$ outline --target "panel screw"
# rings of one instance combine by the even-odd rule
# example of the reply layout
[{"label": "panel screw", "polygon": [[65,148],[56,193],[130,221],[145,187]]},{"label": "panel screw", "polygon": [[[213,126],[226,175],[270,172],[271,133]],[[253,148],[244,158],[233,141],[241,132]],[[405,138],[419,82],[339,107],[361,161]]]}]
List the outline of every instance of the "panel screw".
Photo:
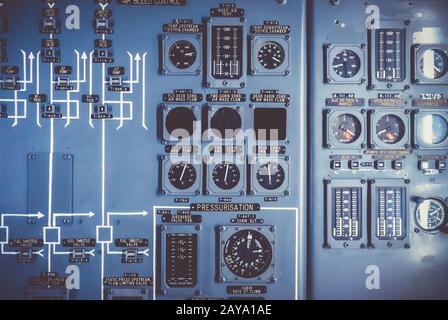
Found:
[{"label": "panel screw", "polygon": [[366,247],[366,245],[365,244],[361,244],[360,247],[361,249],[365,249]]},{"label": "panel screw", "polygon": [[410,249],[411,245],[410,247],[410,244],[405,244],[405,246],[403,246],[407,249]]},{"label": "panel screw", "polygon": [[240,87],[243,88],[247,87],[246,86],[246,84],[247,83],[244,82],[240,83]]}]

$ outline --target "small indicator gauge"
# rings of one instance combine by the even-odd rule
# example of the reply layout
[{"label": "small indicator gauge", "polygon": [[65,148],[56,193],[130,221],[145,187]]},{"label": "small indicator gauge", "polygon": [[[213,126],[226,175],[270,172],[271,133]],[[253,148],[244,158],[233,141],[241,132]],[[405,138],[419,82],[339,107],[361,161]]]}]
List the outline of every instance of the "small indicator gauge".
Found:
[{"label": "small indicator gauge", "polygon": [[361,237],[361,217],[362,207],[361,202],[362,192],[360,188],[348,188],[333,188],[332,194],[333,200],[333,207],[332,211],[333,215],[332,219],[333,237],[336,240],[359,240]]},{"label": "small indicator gauge", "polygon": [[224,80],[231,80],[240,79],[243,74],[243,26],[233,26],[231,25],[227,26],[223,25],[221,26],[212,26],[212,44],[211,53],[212,55],[211,59],[212,63],[212,75],[215,79]]},{"label": "small indicator gauge", "polygon": [[191,42],[184,40],[179,40],[172,45],[169,50],[169,58],[171,62],[176,68],[184,70],[190,68],[195,62],[197,58],[197,50]]},{"label": "small indicator gauge", "polygon": [[342,114],[336,118],[332,125],[332,129],[334,137],[341,143],[347,144],[355,142],[360,136],[362,131],[362,127],[361,123],[357,117],[351,114]]},{"label": "small indicator gauge", "polygon": [[227,107],[223,107],[225,108],[221,108],[214,113],[210,121],[210,125],[214,135],[222,139],[227,139],[232,138],[238,134],[242,126],[242,120],[240,114],[234,109]]},{"label": "small indicator gauge", "polygon": [[404,238],[405,234],[405,229],[406,199],[405,201],[406,189],[403,187],[380,187],[376,189],[378,201],[377,206],[377,221],[376,236],[381,240],[399,240]]},{"label": "small indicator gauge", "polygon": [[376,77],[378,81],[385,82],[402,82],[405,77],[405,31],[401,29],[378,29],[376,32]]},{"label": "small indicator gauge", "polygon": [[332,67],[334,71],[338,75],[343,78],[351,78],[357,75],[360,70],[361,66],[361,62],[360,58],[354,51],[350,50],[343,50],[335,56],[332,63]]},{"label": "small indicator gauge", "polygon": [[441,200],[434,198],[428,198],[421,202],[418,206],[416,212],[416,219],[419,226],[424,230],[430,232],[440,231],[446,226],[447,222],[447,205]]},{"label": "small indicator gauge", "polygon": [[168,174],[168,178],[171,184],[176,188],[181,190],[185,190],[191,188],[195,183],[197,178],[197,174],[196,170],[192,164],[185,162],[179,162],[172,165],[169,170]]},{"label": "small indicator gauge", "polygon": [[235,188],[239,184],[241,177],[240,171],[236,165],[230,162],[223,162],[220,164],[216,165],[212,173],[212,178],[217,187],[224,190],[229,190]]},{"label": "small indicator gauge", "polygon": [[197,234],[191,234],[171,233],[166,235],[166,282],[169,287],[174,287],[178,288],[187,287],[194,287],[197,282],[197,275],[198,267],[197,263],[198,253],[198,238]]},{"label": "small indicator gauge", "polygon": [[179,140],[191,137],[194,131],[194,124],[196,120],[195,114],[190,108],[184,107],[179,107],[171,110],[166,117],[165,126],[170,136],[174,138]]},{"label": "small indicator gauge", "polygon": [[447,119],[439,115],[435,114],[428,114],[419,118],[417,125],[417,134],[418,140],[428,145],[436,145],[441,143],[445,141],[448,137],[448,124]]},{"label": "small indicator gauge", "polygon": [[389,114],[380,118],[376,125],[376,133],[378,137],[383,143],[390,144],[395,144],[399,142],[404,138],[406,130],[404,121],[400,117],[396,115]]},{"label": "small indicator gauge", "polygon": [[285,179],[285,172],[283,168],[279,163],[271,161],[261,165],[257,171],[256,175],[258,183],[264,188],[269,190],[273,190],[277,189],[284,183]]},{"label": "small indicator gauge", "polygon": [[437,49],[427,49],[423,54],[420,60],[420,68],[422,75],[428,79],[438,79],[442,77],[447,73],[448,69],[448,58],[447,53],[441,50]]},{"label": "small indicator gauge", "polygon": [[248,279],[257,277],[263,274],[268,269],[272,262],[273,258],[273,251],[271,243],[265,235],[255,230],[240,230],[233,234],[226,242],[224,248],[224,260],[226,265],[232,273],[239,277]]},{"label": "small indicator gauge", "polygon": [[269,41],[264,43],[258,52],[258,60],[261,65],[265,68],[271,70],[276,69],[284,63],[285,59],[285,52],[283,47],[278,43],[273,41]]}]

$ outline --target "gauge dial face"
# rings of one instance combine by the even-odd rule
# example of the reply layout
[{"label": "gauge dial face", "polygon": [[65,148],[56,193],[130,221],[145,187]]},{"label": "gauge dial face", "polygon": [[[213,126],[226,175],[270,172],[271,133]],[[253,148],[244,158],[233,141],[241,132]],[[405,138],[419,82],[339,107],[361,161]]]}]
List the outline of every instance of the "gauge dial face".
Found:
[{"label": "gauge dial face", "polygon": [[254,278],[263,274],[269,267],[273,259],[273,250],[271,244],[265,235],[255,230],[240,230],[233,234],[226,242],[224,248],[224,260],[226,265],[232,273],[241,278]]},{"label": "gauge dial face", "polygon": [[225,190],[229,190],[235,188],[239,184],[241,177],[240,171],[236,165],[230,162],[223,162],[220,164],[216,165],[212,173],[212,178],[216,186],[221,189]]},{"label": "gauge dial face", "polygon": [[404,121],[399,117],[395,115],[389,114],[380,118],[376,125],[376,133],[378,137],[383,143],[390,144],[395,144],[399,142],[404,138],[406,130]]},{"label": "gauge dial face", "polygon": [[357,117],[351,114],[342,114],[336,118],[332,125],[332,129],[334,138],[341,143],[348,144],[356,141],[361,136],[362,128],[361,123]]},{"label": "gauge dial face", "polygon": [[222,139],[227,139],[232,138],[236,136],[240,130],[242,126],[242,120],[240,114],[234,109],[227,107],[223,107],[216,111],[213,115],[210,121],[210,126],[212,130],[214,135]]},{"label": "gauge dial face", "polygon": [[168,114],[165,121],[165,126],[170,136],[180,140],[188,138],[192,136],[194,131],[194,126],[196,119],[194,112],[190,108],[184,107],[179,107],[171,110]]},{"label": "gauge dial face", "polygon": [[416,219],[418,224],[423,230],[431,232],[440,230],[446,225],[447,219],[446,205],[441,201],[437,199],[430,198],[425,200],[419,204],[416,213]]},{"label": "gauge dial face", "polygon": [[258,52],[258,60],[261,65],[265,68],[271,70],[279,68],[283,64],[285,60],[285,52],[283,47],[278,43],[273,41],[269,41],[264,43]]},{"label": "gauge dial face", "polygon": [[197,178],[197,174],[196,170],[192,164],[185,162],[179,162],[172,165],[169,170],[168,174],[168,178],[171,184],[176,188],[181,190],[185,190],[191,188],[195,183]]},{"label": "gauge dial face", "polygon": [[195,47],[191,42],[184,40],[180,40],[171,45],[169,52],[169,58],[171,62],[176,68],[181,69],[187,69],[191,67],[196,62],[197,56],[197,51]]},{"label": "gauge dial face", "polygon": [[334,58],[332,64],[333,69],[336,74],[343,78],[351,78],[357,75],[360,70],[361,66],[361,62],[360,58],[354,51],[350,50],[343,50],[337,54]]},{"label": "gauge dial face", "polygon": [[448,58],[447,53],[441,50],[437,49],[427,49],[423,54],[420,60],[420,69],[424,77],[431,79],[438,79],[442,77],[447,73],[448,69]]},{"label": "gauge dial face", "polygon": [[282,186],[285,180],[285,172],[283,168],[279,163],[275,162],[268,162],[261,165],[257,171],[256,176],[258,183],[264,188],[269,190],[273,190],[277,189]]},{"label": "gauge dial face", "polygon": [[420,141],[426,144],[431,145],[436,145],[441,143],[445,141],[448,137],[448,124],[447,119],[439,115],[435,114],[429,114],[423,116],[419,118],[417,125],[417,135]]}]

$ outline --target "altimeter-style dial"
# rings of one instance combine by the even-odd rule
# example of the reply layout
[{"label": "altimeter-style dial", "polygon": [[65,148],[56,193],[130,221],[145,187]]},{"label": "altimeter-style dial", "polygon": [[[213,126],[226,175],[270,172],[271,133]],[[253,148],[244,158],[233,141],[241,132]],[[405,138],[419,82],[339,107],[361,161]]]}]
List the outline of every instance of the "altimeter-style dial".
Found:
[{"label": "altimeter-style dial", "polygon": [[251,229],[236,231],[226,242],[224,248],[224,260],[227,267],[232,273],[239,277],[248,279],[257,277],[263,274],[268,269],[272,262],[273,258],[273,251],[272,246],[267,237],[260,232]]}]

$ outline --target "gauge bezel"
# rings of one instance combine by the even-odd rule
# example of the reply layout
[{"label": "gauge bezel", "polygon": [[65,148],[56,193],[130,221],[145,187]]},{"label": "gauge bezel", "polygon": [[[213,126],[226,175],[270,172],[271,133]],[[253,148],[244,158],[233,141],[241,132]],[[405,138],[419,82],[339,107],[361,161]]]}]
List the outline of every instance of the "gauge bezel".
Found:
[{"label": "gauge bezel", "polygon": [[[326,69],[325,82],[331,84],[358,84],[366,82],[367,70],[366,72],[367,59],[367,55],[366,50],[362,48],[362,45],[352,44],[333,44],[326,47]],[[359,57],[360,61],[360,68],[357,74],[350,78],[346,78],[342,77],[336,73],[333,67],[333,60],[340,52],[345,50],[349,50],[354,52]]]},{"label": "gauge bezel", "polygon": [[[186,156],[182,157],[173,156],[173,159],[169,156],[165,157],[161,157],[162,164],[162,168],[161,187],[162,194],[169,195],[199,195],[201,190],[202,176],[202,167],[200,159],[194,159],[190,156]],[[171,166],[179,162],[187,162],[191,164],[195,168],[196,172],[196,180],[190,188],[183,190],[175,188],[170,182],[168,176],[169,171]]]},{"label": "gauge bezel", "polygon": [[[373,109],[370,113],[370,147],[377,149],[409,149],[410,137],[411,133],[410,126],[410,120],[409,113],[403,110],[385,109],[380,111],[376,112]],[[391,115],[399,117],[403,121],[404,125],[405,132],[403,138],[398,142],[394,144],[388,144],[382,141],[378,136],[376,132],[376,126],[378,122],[382,117],[387,115]]]},{"label": "gauge bezel", "polygon": [[[210,157],[204,160],[206,164],[206,173],[207,177],[206,182],[206,194],[211,195],[244,195],[246,190],[246,164],[244,156],[240,155],[232,156],[219,156],[214,157]],[[240,179],[238,183],[234,188],[228,189],[222,189],[217,186],[213,180],[213,171],[217,165],[219,165],[223,162],[228,162],[234,164],[238,169],[240,173]]]},{"label": "gauge bezel", "polygon": [[[180,296],[194,296],[196,292],[202,291],[201,290],[203,283],[202,271],[203,267],[200,262],[202,261],[202,229],[194,224],[189,225],[185,224],[165,224],[160,229],[160,245],[161,255],[158,255],[159,262],[161,267],[160,289],[171,295]],[[166,282],[166,257],[167,255],[166,250],[167,246],[166,241],[166,234],[196,234],[197,238],[197,282],[195,286],[191,287],[170,287]]]},{"label": "gauge bezel", "polygon": [[420,68],[420,62],[424,54],[428,50],[439,50],[445,53],[446,58],[448,64],[448,45],[444,45],[434,44],[435,45],[427,44],[421,45],[415,45],[413,49],[413,83],[418,84],[427,84],[444,85],[448,84],[448,71],[441,77],[437,79],[430,79],[424,76],[423,72]]},{"label": "gauge bezel", "polygon": [[[359,111],[358,109],[345,108],[342,110],[331,110],[329,109],[325,111],[326,115],[326,123],[323,128],[326,128],[326,144],[334,148],[353,149],[357,149],[362,148],[366,146],[367,136],[367,122],[366,115],[364,110]],[[361,125],[361,132],[358,138],[354,141],[350,143],[343,143],[334,137],[332,129],[332,124],[336,121],[338,117],[343,115],[347,114],[355,116],[359,121]]]},{"label": "gauge bezel", "polygon": [[[443,198],[437,197],[433,196],[435,197],[427,197],[423,198],[417,203],[416,204],[414,212],[414,216],[415,222],[418,228],[424,232],[430,234],[437,234],[441,232],[443,232],[448,233],[448,204]],[[445,219],[443,223],[440,227],[433,230],[427,230],[422,227],[419,222],[417,217],[417,213],[420,206],[425,200],[432,200],[440,203],[442,206],[445,212]]]},{"label": "gauge bezel", "polygon": [[[200,141],[201,137],[201,120],[200,109],[198,106],[186,103],[184,104],[175,104],[177,105],[165,104],[161,105],[162,113],[162,127],[163,125],[162,132],[162,137],[164,141],[173,142],[195,142]],[[166,126],[167,117],[171,111],[178,108],[185,108],[190,109],[193,113],[196,120],[193,126],[193,133],[190,137],[180,140],[177,138],[172,136],[167,129]]]},{"label": "gauge bezel", "polygon": [[[276,253],[275,242],[275,230],[272,226],[266,225],[244,226],[232,225],[234,226],[220,226],[217,228],[219,249],[219,264],[217,265],[218,271],[218,279],[220,282],[231,283],[269,283],[275,276]],[[242,230],[251,230],[258,231],[266,237],[270,243],[272,248],[272,260],[267,270],[261,275],[255,278],[241,278],[235,275],[227,266],[224,260],[224,255],[225,245],[230,238],[237,232]]]},{"label": "gauge bezel", "polygon": [[[163,75],[202,75],[202,61],[203,57],[202,52],[202,34],[162,34],[161,37],[161,43],[162,51],[161,55],[160,68],[159,72]],[[197,55],[195,62],[188,68],[184,69],[180,69],[175,66],[171,61],[169,57],[169,52],[172,45],[179,41],[187,41],[191,43],[196,49]]]},{"label": "gauge bezel", "polygon": [[[370,243],[372,248],[393,249],[404,248],[405,244],[409,243],[409,211],[408,213],[410,199],[409,192],[406,182],[402,179],[375,179],[375,181],[370,181],[369,190],[370,188],[370,194],[371,212],[370,217],[371,221],[370,225],[371,231]],[[379,239],[377,236],[377,223],[376,219],[378,214],[378,207],[379,201],[377,191],[378,188],[384,188],[382,187],[399,188],[403,189],[405,194],[403,195],[404,201],[401,208],[402,212],[402,219],[404,219],[403,225],[404,223],[403,235],[401,238],[393,239]]]},{"label": "gauge bezel", "polygon": [[[250,185],[250,190],[253,195],[266,196],[285,196],[289,194],[289,186],[290,182],[289,175],[289,170],[291,159],[290,157],[274,155],[272,156],[264,156],[254,157],[250,158],[249,163],[251,172]],[[285,178],[282,184],[279,188],[273,190],[264,188],[258,181],[257,177],[257,173],[260,167],[269,162],[275,162],[279,164],[284,170]]]},{"label": "gauge bezel", "polygon": [[[207,113],[207,117],[206,130],[202,135],[203,141],[236,141],[237,144],[244,144],[244,113],[242,108],[236,105],[228,104],[230,105],[210,105],[203,108],[206,108],[205,112]],[[241,121],[241,127],[236,135],[232,137],[228,138],[223,138],[219,136],[214,133],[211,127],[211,122],[214,115],[222,108],[228,108],[232,109],[238,113],[240,117]]]},{"label": "gauge bezel", "polygon": [[448,147],[448,135],[445,140],[438,144],[429,144],[421,140],[418,134],[418,128],[419,120],[425,116],[430,115],[436,115],[441,117],[445,119],[448,125],[448,111],[440,111],[440,109],[424,109],[414,113],[413,120],[413,124],[414,128],[413,133],[414,146],[419,149],[444,149]]},{"label": "gauge bezel", "polygon": [[[324,180],[325,203],[326,213],[325,217],[324,230],[325,237],[324,242],[324,246],[329,249],[360,249],[367,248],[368,242],[368,223],[367,219],[368,209],[368,185],[364,180],[348,179],[338,179],[334,180]],[[356,240],[340,240],[333,237],[332,227],[333,211],[333,188],[359,188],[361,191],[361,199],[359,199],[361,207],[359,215],[359,219],[361,219],[360,228],[360,238]]]},{"label": "gauge bezel", "polygon": [[[284,36],[272,35],[254,36],[250,36],[251,41],[250,48],[251,64],[250,71],[251,75],[258,76],[286,76],[291,73],[290,66],[290,36]],[[276,69],[267,69],[262,66],[258,59],[258,53],[262,46],[263,46],[268,42],[274,42],[279,44],[283,48],[285,56],[284,62]]]}]

